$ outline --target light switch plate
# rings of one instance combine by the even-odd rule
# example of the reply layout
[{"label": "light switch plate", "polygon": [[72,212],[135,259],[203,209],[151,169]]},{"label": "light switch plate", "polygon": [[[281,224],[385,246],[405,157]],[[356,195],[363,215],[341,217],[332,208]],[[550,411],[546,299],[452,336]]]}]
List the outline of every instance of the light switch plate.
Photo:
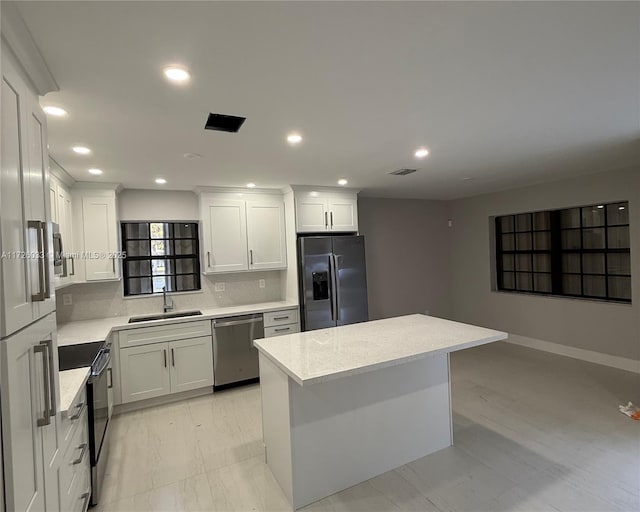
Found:
[{"label": "light switch plate", "polygon": [[65,306],[69,306],[72,305],[72,294],[62,294],[63,305]]},{"label": "light switch plate", "polygon": [[224,292],[225,290],[225,283],[223,282],[216,282],[214,285],[214,290],[217,292]]},{"label": "light switch plate", "polygon": [[264,288],[266,287],[266,283],[264,279],[260,279],[259,282],[259,288]]}]

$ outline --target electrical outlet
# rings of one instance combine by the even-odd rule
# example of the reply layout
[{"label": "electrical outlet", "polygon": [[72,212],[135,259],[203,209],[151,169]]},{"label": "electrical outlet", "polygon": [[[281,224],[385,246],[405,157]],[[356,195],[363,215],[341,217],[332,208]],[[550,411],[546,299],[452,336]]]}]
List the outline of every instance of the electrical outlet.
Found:
[{"label": "electrical outlet", "polygon": [[225,290],[225,283],[223,282],[216,282],[214,285],[214,290],[217,292],[224,292]]},{"label": "electrical outlet", "polygon": [[62,294],[63,305],[65,306],[69,306],[72,305],[72,294]]},{"label": "electrical outlet", "polygon": [[266,283],[264,279],[260,279],[259,282],[259,288],[264,288],[266,287]]}]

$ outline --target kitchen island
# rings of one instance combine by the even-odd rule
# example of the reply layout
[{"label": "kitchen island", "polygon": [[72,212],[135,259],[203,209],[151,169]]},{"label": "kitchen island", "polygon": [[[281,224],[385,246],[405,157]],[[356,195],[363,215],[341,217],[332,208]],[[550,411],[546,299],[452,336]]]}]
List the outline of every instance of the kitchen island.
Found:
[{"label": "kitchen island", "polygon": [[506,339],[507,333],[422,315],[399,317],[257,340],[253,342],[259,351],[263,426],[266,462],[294,509],[298,508],[451,445],[453,441],[451,407],[449,356],[451,352]]}]

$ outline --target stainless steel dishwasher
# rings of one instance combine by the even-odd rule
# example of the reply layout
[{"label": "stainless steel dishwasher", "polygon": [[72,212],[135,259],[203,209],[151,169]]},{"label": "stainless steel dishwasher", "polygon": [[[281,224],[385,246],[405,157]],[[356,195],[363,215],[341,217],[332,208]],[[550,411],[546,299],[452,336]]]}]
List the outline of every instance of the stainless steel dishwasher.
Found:
[{"label": "stainless steel dishwasher", "polygon": [[253,344],[253,340],[264,337],[263,314],[252,314],[215,319],[212,321],[213,333],[214,389],[221,389],[243,383],[257,382],[259,375],[258,353]]}]

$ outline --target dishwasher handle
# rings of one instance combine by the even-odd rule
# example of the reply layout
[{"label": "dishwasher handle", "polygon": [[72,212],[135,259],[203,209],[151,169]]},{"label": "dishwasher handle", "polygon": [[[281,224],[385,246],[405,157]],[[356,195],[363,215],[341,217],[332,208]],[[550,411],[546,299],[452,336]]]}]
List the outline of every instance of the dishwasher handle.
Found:
[{"label": "dishwasher handle", "polygon": [[263,319],[262,315],[256,315],[258,316],[253,316],[235,320],[230,320],[222,319],[222,321],[218,320],[213,320],[213,324],[214,328],[223,327],[227,327],[246,324],[257,323],[262,323]]}]

